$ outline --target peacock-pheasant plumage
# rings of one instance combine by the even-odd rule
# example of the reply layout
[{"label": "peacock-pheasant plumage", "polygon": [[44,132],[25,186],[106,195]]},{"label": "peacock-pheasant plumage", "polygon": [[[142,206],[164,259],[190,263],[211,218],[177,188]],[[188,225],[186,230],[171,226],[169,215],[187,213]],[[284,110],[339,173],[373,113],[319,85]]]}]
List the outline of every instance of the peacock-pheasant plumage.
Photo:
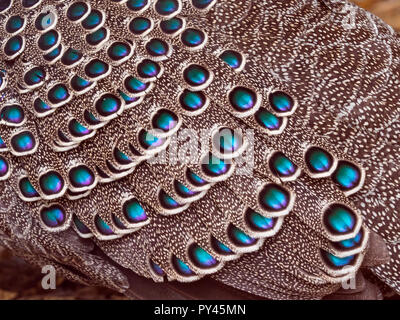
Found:
[{"label": "peacock-pheasant plumage", "polygon": [[[400,151],[400,39],[393,29],[371,14],[343,0],[236,0],[0,0],[0,242],[36,265],[51,264],[68,277],[86,283],[107,286],[140,298],[212,297],[250,294],[273,299],[317,299],[334,293],[363,266],[394,290],[400,293],[400,268],[399,247],[400,169],[397,155]],[[168,281],[191,282],[204,278],[192,287]]]}]

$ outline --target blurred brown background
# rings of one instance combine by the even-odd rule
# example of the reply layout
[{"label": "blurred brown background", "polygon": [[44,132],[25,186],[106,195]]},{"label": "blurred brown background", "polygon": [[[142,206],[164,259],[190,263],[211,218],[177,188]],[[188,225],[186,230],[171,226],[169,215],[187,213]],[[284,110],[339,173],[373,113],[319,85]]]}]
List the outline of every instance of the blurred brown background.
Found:
[{"label": "blurred brown background", "polygon": [[[0,248],[0,300],[21,299],[47,299],[45,300],[63,299],[125,299],[125,297],[110,290],[99,288],[87,287],[76,284],[61,278],[57,279],[57,290],[42,290],[41,283],[42,275],[38,269],[28,266],[19,258],[12,256],[10,252],[4,249]],[[358,5],[376,14],[393,27],[400,32],[400,0],[354,0]]]}]

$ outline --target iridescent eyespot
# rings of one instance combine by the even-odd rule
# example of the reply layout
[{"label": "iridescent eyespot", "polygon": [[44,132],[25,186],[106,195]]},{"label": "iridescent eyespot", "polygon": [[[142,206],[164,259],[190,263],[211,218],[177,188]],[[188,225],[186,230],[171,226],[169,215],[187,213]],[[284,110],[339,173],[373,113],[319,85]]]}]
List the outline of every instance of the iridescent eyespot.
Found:
[{"label": "iridescent eyespot", "polygon": [[61,205],[55,204],[49,207],[45,207],[40,210],[40,216],[42,221],[47,227],[51,228],[55,228],[60,227],[65,223],[66,219],[66,214],[65,210]]},{"label": "iridescent eyespot", "polygon": [[185,263],[174,255],[172,258],[172,264],[176,272],[180,275],[185,277],[194,276],[195,274],[186,263]]},{"label": "iridescent eyespot", "polygon": [[4,46],[4,52],[8,59],[13,59],[23,51],[25,47],[25,39],[19,35],[17,35],[12,37],[8,40],[7,41]]},{"label": "iridescent eyespot", "polygon": [[0,156],[0,180],[8,179],[6,178],[9,176],[10,168],[8,161],[2,156]]},{"label": "iridescent eyespot", "polygon": [[100,115],[104,117],[108,117],[114,114],[118,113],[122,105],[122,103],[120,99],[114,95],[110,94],[104,94],[96,101],[95,106],[96,110],[99,114]]},{"label": "iridescent eyespot", "polygon": [[174,15],[178,14],[181,9],[181,4],[180,0],[157,0],[154,7],[156,12],[160,15],[166,17],[171,17]]},{"label": "iridescent eyespot", "polygon": [[245,214],[245,220],[250,229],[256,232],[264,232],[273,229],[276,223],[276,218],[269,218],[262,215],[249,208],[247,210]]},{"label": "iridescent eyespot", "polygon": [[187,111],[194,112],[195,112],[202,109],[202,108],[207,106],[208,102],[207,98],[203,92],[199,91],[194,92],[189,90],[185,90],[180,94],[179,99],[179,101],[182,108]]},{"label": "iridescent eyespot", "polygon": [[231,50],[227,50],[223,52],[219,57],[232,68],[236,70],[240,70],[243,66],[243,64],[244,60],[242,55],[239,52]]},{"label": "iridescent eyespot", "polygon": [[74,91],[75,90],[77,92],[81,92],[85,91],[93,85],[93,82],[90,81],[82,78],[76,75],[71,78],[70,84]]},{"label": "iridescent eyespot", "polygon": [[163,208],[173,210],[171,209],[176,209],[180,207],[182,207],[182,205],[180,204],[174,199],[170,196],[163,190],[161,189],[159,193],[159,199],[160,203]]},{"label": "iridescent eyespot", "polygon": [[232,243],[239,247],[246,247],[254,245],[257,241],[255,238],[253,238],[248,235],[243,231],[232,224],[230,224],[227,231],[228,232],[228,236]]},{"label": "iridescent eyespot", "polygon": [[12,105],[6,105],[1,109],[0,114],[0,119],[9,125],[16,126],[21,125],[25,120],[25,114],[23,109],[20,105],[14,104]]},{"label": "iridescent eyespot", "polygon": [[106,42],[109,37],[109,30],[103,27],[96,31],[86,35],[86,41],[89,45],[94,46],[98,46],[105,42]]},{"label": "iridescent eyespot", "polygon": [[311,174],[316,177],[323,177],[329,175],[334,167],[336,163],[334,157],[327,151],[321,148],[317,147],[311,147],[306,150],[305,156],[305,161],[308,168]]},{"label": "iridescent eyespot", "polygon": [[188,253],[190,259],[197,267],[205,269],[212,268],[219,264],[219,262],[211,255],[205,250],[197,244],[194,243],[189,246]]},{"label": "iridescent eyespot", "polygon": [[139,223],[144,221],[148,219],[148,218],[144,209],[137,199],[133,198],[131,199],[126,201],[123,205],[123,210],[122,208],[125,218],[131,223]]},{"label": "iridescent eyespot", "polygon": [[222,176],[226,174],[230,171],[231,167],[230,163],[214,156],[214,155],[210,153],[202,162],[201,168],[204,173],[205,174],[210,177],[217,177]]},{"label": "iridescent eyespot", "polygon": [[159,77],[162,70],[159,64],[153,61],[148,59],[145,59],[137,65],[137,71],[140,77],[144,78],[145,79],[151,80],[156,78]]},{"label": "iridescent eyespot", "polygon": [[71,21],[76,22],[81,20],[86,17],[89,12],[90,7],[87,3],[83,2],[76,2],[72,4],[71,4],[67,10],[67,18]]},{"label": "iridescent eyespot", "polygon": [[42,100],[40,98],[36,98],[33,103],[34,109],[36,112],[40,114],[48,112],[51,110],[51,107]]},{"label": "iridescent eyespot", "polygon": [[91,186],[95,183],[95,175],[93,171],[91,169],[84,165],[79,165],[79,166],[72,168],[69,172],[69,180],[74,188],[87,188]]},{"label": "iridescent eyespot", "polygon": [[75,49],[71,48],[69,48],[69,49],[65,51],[61,59],[61,62],[65,65],[70,67],[75,65],[79,63],[82,59],[83,58],[83,54],[79,51]]},{"label": "iridescent eyespot", "polygon": [[163,131],[164,132],[170,132],[170,131],[175,129],[178,124],[179,120],[177,116],[172,112],[166,109],[161,109],[157,111],[157,113],[153,116],[152,121],[152,125],[154,129],[158,129]]},{"label": "iridescent eyespot", "polygon": [[39,15],[36,19],[35,22],[35,26],[37,30],[43,31],[55,26],[55,25],[57,21],[57,15],[53,12],[49,12],[51,11],[47,12],[44,12],[40,14]]},{"label": "iridescent eyespot", "polygon": [[150,56],[158,58],[166,56],[169,54],[170,48],[168,44],[164,41],[160,39],[157,38],[153,38],[155,39],[152,39],[146,43],[145,48],[147,52]]},{"label": "iridescent eyespot", "polygon": [[83,137],[91,134],[92,132],[93,131],[89,129],[84,126],[76,120],[74,119],[72,119],[69,123],[68,125],[69,131],[72,135],[72,136],[79,137]]},{"label": "iridescent eyespot", "polygon": [[149,4],[149,1],[147,0],[128,0],[126,3],[127,8],[133,11],[138,12],[143,10],[147,8]]},{"label": "iridescent eyespot", "polygon": [[216,0],[191,0],[193,6],[196,8],[201,10],[208,9],[213,5],[215,4]]},{"label": "iridescent eyespot", "polygon": [[136,17],[131,20],[128,27],[129,31],[135,35],[143,35],[151,30],[153,26],[153,21],[145,17]]},{"label": "iridescent eyespot", "polygon": [[29,131],[22,131],[12,136],[11,141],[11,145],[14,151],[19,154],[29,154],[34,152],[36,147],[36,140],[32,133]]},{"label": "iridescent eyespot", "polygon": [[42,1],[40,0],[22,0],[22,6],[25,8],[29,8],[31,9],[37,6]]},{"label": "iridescent eyespot", "polygon": [[332,234],[337,235],[345,234],[353,232],[356,225],[358,219],[356,215],[351,209],[344,205],[340,204],[332,204],[325,210],[323,218],[324,223],[327,228]]},{"label": "iridescent eyespot", "polygon": [[240,149],[243,145],[243,136],[239,132],[226,127],[225,127],[218,130],[213,136],[213,146],[222,154],[230,155],[234,153]]},{"label": "iridescent eyespot", "polygon": [[178,17],[174,17],[174,18],[168,20],[164,20],[160,22],[160,27],[163,32],[168,35],[174,35],[178,33],[183,29],[185,24],[183,19]]},{"label": "iridescent eyespot", "polygon": [[259,205],[265,210],[269,212],[273,212],[280,211],[284,210],[288,208],[290,203],[291,197],[290,193],[282,187],[276,184],[271,183],[264,186],[260,192],[258,196]]},{"label": "iridescent eyespot", "polygon": [[27,86],[32,87],[37,87],[41,85],[44,81],[46,77],[46,73],[44,69],[41,67],[35,67],[27,71],[24,75],[24,81]]},{"label": "iridescent eyespot", "polygon": [[289,114],[293,112],[296,106],[296,104],[293,98],[284,92],[280,91],[274,91],[276,92],[272,92],[269,96],[269,101],[271,106],[274,111],[280,114]]},{"label": "iridescent eyespot", "polygon": [[93,30],[93,31],[98,28],[103,24],[104,20],[104,15],[101,11],[97,10],[92,10],[88,16],[82,21],[82,27],[87,30]]},{"label": "iridescent eyespot", "polygon": [[122,42],[115,42],[110,45],[110,46],[107,51],[107,53],[111,60],[118,61],[122,61],[129,57],[132,51],[131,47],[127,44]]},{"label": "iridescent eyespot", "polygon": [[204,67],[200,65],[194,64],[192,64],[185,68],[183,72],[183,76],[185,81],[192,87],[197,89],[198,87],[203,88],[207,86],[212,80],[212,77],[209,71]]},{"label": "iridescent eyespot", "polygon": [[62,54],[63,49],[62,45],[60,45],[42,57],[47,61],[53,63],[61,57],[61,52]]},{"label": "iridescent eyespot", "polygon": [[69,101],[71,97],[67,87],[63,84],[62,83],[54,85],[48,92],[47,95],[49,102],[56,106],[63,104]]},{"label": "iridescent eyespot", "polygon": [[235,110],[239,112],[245,112],[250,110],[251,109],[256,107],[258,103],[258,98],[255,92],[247,88],[243,87],[235,87],[229,94],[229,99],[230,103]]},{"label": "iridescent eyespot", "polygon": [[64,180],[61,176],[60,174],[55,171],[50,171],[40,176],[39,181],[40,187],[44,194],[49,195],[55,195],[63,191],[65,184]]},{"label": "iridescent eyespot", "polygon": [[55,30],[50,30],[40,36],[38,40],[38,45],[41,50],[46,52],[50,51],[56,47],[59,43],[60,41],[60,37],[59,33]]},{"label": "iridescent eyespot", "polygon": [[95,218],[95,226],[96,226],[98,231],[103,235],[113,235],[114,233],[110,226],[98,215]]},{"label": "iridescent eyespot", "polygon": [[106,63],[98,59],[94,59],[87,63],[84,69],[85,70],[85,74],[89,77],[96,80],[102,78],[106,76],[110,70],[110,66]]},{"label": "iridescent eyespot", "polygon": [[159,265],[154,262],[150,259],[149,263],[150,265],[151,270],[157,275],[161,277],[165,276],[165,273]]},{"label": "iridescent eyespot", "polygon": [[40,198],[40,196],[31,183],[27,177],[20,179],[19,184],[19,189],[23,197],[27,199],[31,199],[35,200]]},{"label": "iridescent eyespot", "polygon": [[14,15],[8,19],[6,24],[5,29],[8,33],[13,34],[22,30],[25,25],[25,18],[22,17],[18,15]]}]

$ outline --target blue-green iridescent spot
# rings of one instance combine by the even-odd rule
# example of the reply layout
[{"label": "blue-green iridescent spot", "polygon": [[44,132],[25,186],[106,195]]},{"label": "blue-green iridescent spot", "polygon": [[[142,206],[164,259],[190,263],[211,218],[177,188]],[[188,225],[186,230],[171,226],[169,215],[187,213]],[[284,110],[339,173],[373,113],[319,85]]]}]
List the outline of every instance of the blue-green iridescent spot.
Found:
[{"label": "blue-green iridescent spot", "polygon": [[86,35],[86,42],[91,45],[94,46],[98,45],[107,38],[107,29],[103,27],[94,32]]},{"label": "blue-green iridescent spot", "polygon": [[333,163],[333,157],[326,151],[320,148],[316,147],[311,147],[311,148],[307,150],[305,157],[306,159],[306,163],[310,171],[316,173],[321,173],[329,171],[332,167]]},{"label": "blue-green iridescent spot", "polygon": [[181,40],[183,44],[189,47],[193,48],[201,45],[205,40],[205,34],[200,30],[191,28],[187,28],[181,35]]},{"label": "blue-green iridescent spot", "polygon": [[21,153],[30,151],[34,149],[36,145],[36,142],[34,137],[32,133],[28,131],[24,131],[14,135],[11,139],[11,144],[14,150]]},{"label": "blue-green iridescent spot", "polygon": [[14,33],[21,29],[23,27],[24,23],[24,18],[23,18],[20,16],[16,15],[11,17],[7,20],[6,27],[6,31],[9,33]]},{"label": "blue-green iridescent spot", "polygon": [[127,8],[133,11],[139,11],[141,10],[148,4],[148,0],[129,0],[126,2]]},{"label": "blue-green iridescent spot", "polygon": [[87,187],[93,184],[95,180],[95,176],[93,172],[87,167],[83,165],[81,165],[71,169],[69,173],[69,178],[73,186],[78,188]]},{"label": "blue-green iridescent spot", "polygon": [[98,113],[103,116],[108,116],[115,113],[119,110],[121,106],[121,102],[119,98],[111,94],[105,94],[97,100],[95,106]]},{"label": "blue-green iridescent spot", "polygon": [[23,178],[19,181],[19,187],[20,191],[24,197],[29,198],[35,198],[40,196],[31,183],[27,177]]},{"label": "blue-green iridescent spot", "polygon": [[45,225],[51,228],[59,227],[63,225],[66,219],[66,214],[64,208],[59,205],[53,205],[47,208],[43,208],[40,213],[42,221],[46,224]]},{"label": "blue-green iridescent spot", "polygon": [[65,184],[63,179],[60,174],[54,171],[50,171],[40,177],[39,179],[39,183],[42,190],[45,194],[49,195],[53,195],[58,193],[62,191],[64,187]]},{"label": "blue-green iridescent spot", "polygon": [[67,100],[70,96],[70,95],[67,88],[64,84],[57,84],[50,89],[48,93],[48,98],[51,103],[56,104],[60,103]]},{"label": "blue-green iridescent spot", "polygon": [[359,168],[355,165],[349,162],[345,161],[339,161],[338,166],[336,170],[332,176],[333,181],[343,190],[350,190],[358,186],[360,182],[361,178],[361,172]]},{"label": "blue-green iridescent spot", "polygon": [[287,208],[289,204],[290,196],[288,192],[278,185],[274,184],[267,184],[259,194],[259,201],[260,205],[268,211],[278,211],[283,210]]},{"label": "blue-green iridescent spot", "polygon": [[224,162],[224,160],[218,158],[211,154],[210,153],[207,163],[202,164],[203,171],[208,175],[214,177],[220,176],[227,173],[229,170],[231,166],[229,163]]},{"label": "blue-green iridescent spot", "polygon": [[176,127],[178,123],[178,118],[175,114],[170,111],[165,109],[161,109],[156,113],[152,119],[152,122],[153,128],[161,130],[165,132],[168,132]]},{"label": "blue-green iridescent spot", "polygon": [[95,218],[95,224],[99,232],[104,235],[110,235],[114,234],[114,233],[109,225],[101,218],[97,215]]},{"label": "blue-green iridescent spot", "polygon": [[131,48],[126,43],[120,42],[115,42],[109,47],[107,52],[109,57],[113,60],[117,61],[123,59],[129,55],[131,51]]},{"label": "blue-green iridescent spot", "polygon": [[257,101],[256,94],[251,90],[247,88],[243,87],[235,87],[229,94],[229,100],[234,109],[241,112],[246,111],[254,107]]},{"label": "blue-green iridescent spot", "polygon": [[199,86],[205,84],[208,80],[210,76],[208,70],[201,66],[200,65],[192,64],[185,69],[183,73],[185,81],[190,85],[193,86]]},{"label": "blue-green iridescent spot", "polygon": [[241,230],[235,226],[231,224],[230,224],[228,228],[228,235],[230,239],[235,245],[240,246],[250,246],[254,244],[257,240],[251,237]]},{"label": "blue-green iridescent spot", "polygon": [[23,39],[21,36],[17,35],[18,36],[14,36],[7,41],[4,47],[4,53],[8,56],[13,56],[18,53],[22,49],[23,45]]},{"label": "blue-green iridescent spot", "polygon": [[133,19],[132,19],[129,25],[129,29],[133,34],[138,35],[142,34],[148,30],[151,26],[151,22],[148,18],[142,17],[137,17]]},{"label": "blue-green iridescent spot", "polygon": [[46,51],[50,49],[57,44],[59,38],[59,34],[54,30],[51,30],[41,35],[38,41],[39,48],[42,50]]},{"label": "blue-green iridescent spot", "polygon": [[231,50],[226,50],[228,51],[224,51],[220,56],[221,59],[228,64],[231,68],[236,69],[238,69],[242,64],[243,60],[242,55],[238,52]]},{"label": "blue-green iridescent spot", "polygon": [[324,220],[325,224],[332,233],[339,234],[344,234],[352,231],[354,228],[357,220],[355,215],[352,210],[343,205],[338,204],[334,204],[329,207],[326,211],[324,215]]},{"label": "blue-green iridescent spot", "polygon": [[76,21],[80,19],[87,13],[88,9],[88,7],[86,3],[82,2],[76,2],[72,4],[71,4],[67,11],[67,15],[68,19],[72,21]]},{"label": "blue-green iridescent spot", "polygon": [[95,29],[98,25],[102,23],[102,21],[103,17],[101,12],[97,10],[92,10],[90,14],[82,21],[82,27],[88,30]]},{"label": "blue-green iridescent spot", "polygon": [[163,32],[167,34],[172,34],[180,30],[183,26],[183,21],[181,18],[175,17],[173,18],[168,20],[164,20],[160,22],[160,27]]},{"label": "blue-green iridescent spot", "polygon": [[137,199],[133,198],[124,203],[123,207],[123,211],[124,215],[129,222],[134,223],[138,223],[147,220],[147,216],[145,211],[141,204],[139,203]]},{"label": "blue-green iridescent spot", "polygon": [[188,90],[185,89],[179,98],[180,103],[183,108],[184,109],[188,111],[195,111],[200,109],[205,105],[206,101],[206,97],[203,92],[195,92]]},{"label": "blue-green iridescent spot", "polygon": [[175,256],[173,256],[172,259],[172,263],[178,273],[183,276],[190,276],[194,275],[194,273],[187,264]]},{"label": "blue-green iridescent spot", "polygon": [[173,13],[178,10],[179,6],[179,4],[177,0],[157,0],[156,4],[155,5],[155,9],[158,14],[165,16],[167,16]]},{"label": "blue-green iridescent spot", "polygon": [[79,219],[76,215],[73,216],[73,220],[75,224],[75,225],[80,233],[85,234],[90,234],[91,232],[89,228],[82,222]]},{"label": "blue-green iridescent spot", "polygon": [[201,268],[211,268],[217,265],[218,261],[205,250],[198,245],[196,244],[192,244],[189,248],[189,255],[191,259],[194,263],[197,266]]},{"label": "blue-green iridescent spot", "polygon": [[324,259],[328,264],[329,265],[334,268],[339,268],[352,264],[355,259],[355,255],[348,256],[346,257],[340,258],[328,252],[324,251],[322,251],[322,255]]},{"label": "blue-green iridescent spot", "polygon": [[155,273],[160,276],[164,276],[165,274],[165,273],[160,266],[150,259],[150,266]]},{"label": "blue-green iridescent spot", "polygon": [[0,115],[0,119],[1,119],[8,123],[12,124],[17,125],[23,122],[25,118],[25,115],[22,107],[18,105],[8,105],[1,109]]},{"label": "blue-green iridescent spot", "polygon": [[206,181],[194,173],[194,172],[189,169],[187,169],[186,176],[189,181],[192,185],[197,186],[199,187],[207,184],[207,181]]},{"label": "blue-green iridescent spot", "polygon": [[161,206],[167,209],[175,209],[182,206],[178,203],[178,202],[166,193],[165,192],[164,190],[160,190],[159,195],[159,199]]},{"label": "blue-green iridescent spot", "polygon": [[288,177],[292,175],[296,172],[297,168],[297,166],[287,157],[282,153],[281,152],[277,152],[270,158],[269,165],[271,170],[274,174],[279,176],[282,177]]},{"label": "blue-green iridescent spot", "polygon": [[246,210],[246,220],[251,229],[255,231],[266,231],[271,229],[275,226],[275,222],[276,222],[274,218],[268,218],[263,216],[251,209]]},{"label": "blue-green iridescent spot", "polygon": [[211,243],[212,247],[218,254],[225,255],[229,255],[233,254],[233,251],[223,243],[218,240],[214,237],[212,235],[211,239]]}]

